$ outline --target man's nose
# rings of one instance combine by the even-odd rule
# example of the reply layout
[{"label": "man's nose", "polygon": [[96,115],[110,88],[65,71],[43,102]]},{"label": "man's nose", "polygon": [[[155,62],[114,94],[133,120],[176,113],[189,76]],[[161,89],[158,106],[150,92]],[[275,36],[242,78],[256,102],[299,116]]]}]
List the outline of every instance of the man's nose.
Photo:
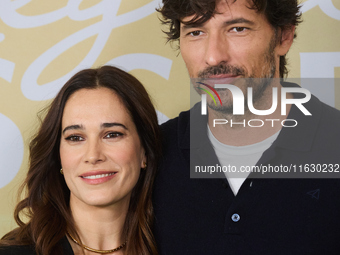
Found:
[{"label": "man's nose", "polygon": [[229,61],[230,57],[229,47],[228,42],[225,36],[226,35],[224,35],[220,33],[215,33],[217,34],[210,34],[207,39],[205,54],[205,61],[208,66],[215,66],[221,63],[225,63]]},{"label": "man's nose", "polygon": [[85,163],[94,164],[105,161],[106,159],[103,149],[103,145],[100,141],[96,140],[91,140],[89,139],[87,143],[86,149],[85,153],[84,158]]}]

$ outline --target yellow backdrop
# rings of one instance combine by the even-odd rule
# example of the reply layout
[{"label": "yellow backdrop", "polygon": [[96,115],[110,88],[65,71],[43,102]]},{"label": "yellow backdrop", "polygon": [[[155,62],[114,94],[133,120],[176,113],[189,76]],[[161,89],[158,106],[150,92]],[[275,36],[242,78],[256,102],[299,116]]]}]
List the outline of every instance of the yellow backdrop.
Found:
[{"label": "yellow backdrop", "polygon": [[[159,113],[160,122],[177,116],[179,112],[189,108],[189,80],[185,66],[178,52],[166,44],[165,36],[161,32],[161,26],[155,8],[159,6],[160,0],[141,0],[137,1],[127,0],[15,0],[1,0],[0,5],[0,174],[0,236],[14,228],[13,213],[17,190],[27,171],[28,144],[38,125],[37,112],[48,104],[63,84],[73,74],[80,69],[108,64],[116,65],[128,71],[141,80],[148,90]],[[302,10],[304,22],[298,28],[298,38],[289,53],[289,61],[290,77],[340,77],[340,0],[305,0]],[[335,105],[339,108],[339,100],[335,99]]]}]

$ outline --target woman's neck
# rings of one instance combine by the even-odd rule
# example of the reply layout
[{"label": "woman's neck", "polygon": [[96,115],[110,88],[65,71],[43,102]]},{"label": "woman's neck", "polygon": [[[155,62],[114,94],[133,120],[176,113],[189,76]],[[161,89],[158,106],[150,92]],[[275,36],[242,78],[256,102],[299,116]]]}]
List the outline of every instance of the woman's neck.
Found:
[{"label": "woman's neck", "polygon": [[[119,246],[125,242],[122,237],[122,233],[129,205],[126,200],[120,203],[119,202],[112,205],[99,207],[88,205],[71,197],[70,202],[70,206],[76,229],[82,243],[87,246],[99,250],[110,250]],[[76,244],[69,238],[70,242],[75,254],[82,250],[80,246]],[[91,252],[85,252],[85,254],[96,254]],[[122,254],[124,253],[114,252],[113,254]]]}]

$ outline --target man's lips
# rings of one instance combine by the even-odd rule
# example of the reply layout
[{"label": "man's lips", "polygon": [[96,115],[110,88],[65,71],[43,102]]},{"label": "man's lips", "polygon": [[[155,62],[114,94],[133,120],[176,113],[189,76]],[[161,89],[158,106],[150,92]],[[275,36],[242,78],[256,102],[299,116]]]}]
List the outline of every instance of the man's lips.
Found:
[{"label": "man's lips", "polygon": [[228,74],[223,74],[219,75],[213,75],[206,78],[204,78],[202,82],[208,84],[213,87],[216,85],[214,84],[234,84],[236,79],[239,79],[240,77],[241,76],[237,76]]},{"label": "man's lips", "polygon": [[226,74],[220,74],[216,75],[211,75],[208,77],[206,78],[210,79],[208,78],[214,79],[229,78],[235,78],[239,76],[240,75]]}]

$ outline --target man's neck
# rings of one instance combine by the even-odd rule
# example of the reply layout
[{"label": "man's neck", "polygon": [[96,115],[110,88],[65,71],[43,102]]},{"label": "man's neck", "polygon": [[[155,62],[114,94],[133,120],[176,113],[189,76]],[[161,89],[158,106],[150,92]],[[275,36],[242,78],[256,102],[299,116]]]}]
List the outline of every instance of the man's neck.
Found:
[{"label": "man's neck", "polygon": [[[271,115],[256,115],[247,110],[246,110],[244,115],[238,115],[226,114],[208,108],[208,125],[213,135],[222,143],[233,146],[243,146],[257,143],[262,141],[280,131],[282,127],[282,123],[288,116],[290,109],[290,105],[287,106],[286,115],[281,115],[281,101],[280,97],[281,93],[281,85],[276,87],[278,88],[278,97],[276,110]],[[266,110],[271,108],[272,104],[272,86],[269,86],[260,100],[254,106],[255,109],[260,110]],[[291,98],[293,97],[290,93],[287,98]]]}]

